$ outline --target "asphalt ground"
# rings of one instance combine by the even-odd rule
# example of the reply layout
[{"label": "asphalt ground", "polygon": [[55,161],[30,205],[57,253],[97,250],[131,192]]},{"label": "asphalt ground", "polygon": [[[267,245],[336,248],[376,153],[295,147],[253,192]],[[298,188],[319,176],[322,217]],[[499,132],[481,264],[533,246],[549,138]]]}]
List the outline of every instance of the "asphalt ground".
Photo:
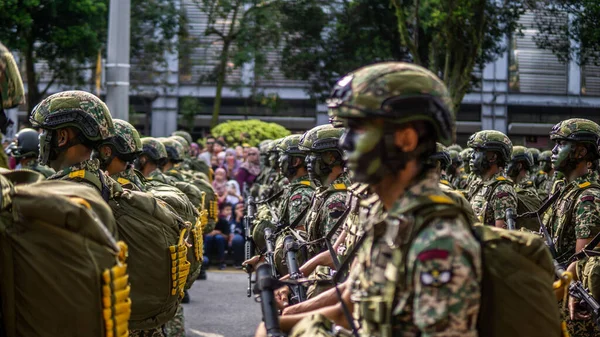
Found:
[{"label": "asphalt ground", "polygon": [[252,337],[262,318],[260,305],[254,301],[254,294],[251,298],[247,298],[247,273],[231,268],[222,271],[216,270],[214,268],[207,271],[207,280],[197,280],[189,291],[191,302],[183,305],[185,318],[186,332],[187,337]]}]

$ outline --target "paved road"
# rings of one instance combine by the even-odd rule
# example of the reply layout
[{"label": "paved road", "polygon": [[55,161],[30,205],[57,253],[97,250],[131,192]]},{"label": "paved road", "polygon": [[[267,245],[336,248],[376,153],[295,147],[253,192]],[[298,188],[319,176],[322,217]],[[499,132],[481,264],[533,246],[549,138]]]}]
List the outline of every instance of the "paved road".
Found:
[{"label": "paved road", "polygon": [[228,270],[224,271],[218,271],[208,270],[207,280],[197,280],[190,291],[191,300],[190,304],[184,304],[184,309],[187,337],[253,337],[256,328],[262,317],[260,306],[251,298],[246,297],[247,281],[247,274],[241,271]]}]

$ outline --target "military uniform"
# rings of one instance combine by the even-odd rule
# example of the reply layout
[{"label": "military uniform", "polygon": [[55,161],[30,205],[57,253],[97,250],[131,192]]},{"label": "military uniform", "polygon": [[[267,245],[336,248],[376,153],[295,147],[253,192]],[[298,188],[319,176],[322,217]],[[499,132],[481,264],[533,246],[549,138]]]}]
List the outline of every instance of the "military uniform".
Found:
[{"label": "military uniform", "polygon": [[[361,323],[360,336],[431,336],[439,334],[446,336],[477,336],[476,326],[480,297],[481,261],[479,245],[471,233],[469,224],[462,218],[432,218],[410,243],[405,237],[412,227],[411,216],[401,211],[414,203],[422,195],[441,195],[436,174],[430,174],[427,178],[412,186],[395,204],[386,217],[387,232],[377,237],[372,231],[359,251],[358,266],[351,271],[351,299],[354,303],[355,318]],[[401,258],[403,250],[407,252],[406,259]]]},{"label": "military uniform", "polygon": [[469,200],[475,214],[479,221],[486,225],[495,226],[495,220],[505,220],[505,212],[507,208],[517,209],[517,198],[515,190],[512,185],[502,173],[497,173],[488,180],[480,182],[474,187],[473,194]]},{"label": "military uniform", "polygon": [[536,182],[537,186],[537,190],[538,194],[542,200],[546,199],[549,195],[551,191],[554,181],[553,176],[549,176],[546,172],[542,171],[539,171],[538,173]]},{"label": "military uniform", "polygon": [[40,173],[45,177],[47,178],[55,174],[56,172],[52,169],[44,165],[40,165],[37,161],[38,160],[32,160],[27,163],[20,166],[22,167],[20,168],[27,169]]},{"label": "military uniform", "polygon": [[524,193],[529,195],[538,199],[540,199],[539,195],[534,183],[530,177],[531,176],[529,176],[524,179],[515,185],[515,191],[517,194]]},{"label": "military uniform", "polygon": [[115,174],[111,176],[114,180],[116,180],[123,188],[127,189],[141,191],[145,191],[145,187],[144,184],[138,176],[132,166],[124,171]]},{"label": "military uniform", "polygon": [[64,180],[73,181],[86,184],[97,189],[101,194],[105,201],[112,199],[116,192],[123,191],[119,184],[99,169],[100,165],[98,159],[90,159],[74,165],[70,167],[60,170],[55,174],[49,177],[48,180]]}]

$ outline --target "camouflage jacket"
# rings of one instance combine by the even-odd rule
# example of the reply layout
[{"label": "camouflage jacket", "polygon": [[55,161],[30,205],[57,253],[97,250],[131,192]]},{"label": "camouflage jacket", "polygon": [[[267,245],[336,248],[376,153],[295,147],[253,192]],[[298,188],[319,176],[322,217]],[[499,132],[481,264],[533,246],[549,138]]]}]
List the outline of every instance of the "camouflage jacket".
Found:
[{"label": "camouflage jacket", "polygon": [[500,172],[485,181],[481,181],[471,190],[473,191],[469,201],[478,220],[485,225],[495,226],[495,220],[505,220],[505,210],[508,208],[517,209],[518,202],[516,193],[512,183]]},{"label": "camouflage jacket", "polygon": [[453,190],[456,189],[456,185],[454,185],[448,175],[444,173],[442,173],[439,180],[440,182],[440,184],[442,184]]},{"label": "camouflage jacket", "polygon": [[49,177],[48,180],[65,180],[83,183],[95,188],[100,192],[105,201],[112,199],[115,195],[123,190],[119,184],[99,168],[99,161],[96,159],[90,159],[59,171],[55,174]]},{"label": "camouflage jacket", "polygon": [[132,167],[131,167],[123,171],[118,173],[111,176],[115,180],[125,189],[140,191],[145,191],[144,183],[140,179],[137,175]]},{"label": "camouflage jacket", "polygon": [[540,197],[533,181],[531,177],[527,177],[521,181],[514,186],[515,191],[517,194],[521,194],[521,193],[530,195],[531,196],[540,199]]},{"label": "camouflage jacket", "polygon": [[148,177],[145,178],[148,180],[152,180],[160,182],[166,184],[173,185],[175,179],[173,177],[165,175],[159,168],[156,169],[150,173]]},{"label": "camouflage jacket", "polygon": [[554,176],[542,171],[540,171],[536,178],[536,184],[539,197],[543,200],[547,198],[550,195],[554,181]]},{"label": "camouflage jacket", "polygon": [[361,323],[360,336],[396,336],[458,336],[477,337],[476,325],[480,299],[481,261],[479,244],[471,234],[470,227],[462,217],[453,218],[432,216],[412,239],[407,239],[415,224],[413,215],[403,211],[419,204],[422,197],[443,195],[438,186],[437,174],[431,174],[410,187],[390,210],[385,218],[385,231],[382,235],[371,230],[359,251],[356,263],[351,272],[351,299],[354,303],[354,316]]},{"label": "camouflage jacket", "polygon": [[280,222],[283,224],[290,225],[296,222],[300,223],[301,219],[297,218],[302,215],[303,211],[305,216],[307,213],[306,211],[310,206],[312,198],[315,192],[315,188],[307,175],[292,180],[290,184],[286,188],[281,199],[284,200],[283,201],[279,208]]},{"label": "camouflage jacket", "polygon": [[475,215],[471,206],[471,205],[461,192],[448,186],[440,181],[439,186],[440,190],[447,196],[455,203],[461,207],[465,212],[468,217],[470,224],[474,224],[478,222],[478,218]]},{"label": "camouflage jacket", "polygon": [[[316,191],[312,202],[311,207],[305,222],[305,227],[307,231],[309,242],[320,238],[324,238],[327,234],[335,225],[338,220],[343,214],[346,209],[347,188],[350,186],[350,182],[345,171],[327,187],[321,187]],[[326,249],[325,243],[314,245],[309,248],[309,255],[314,255]],[[334,235],[331,237],[330,241],[333,245],[342,229],[340,226]]]},{"label": "camouflage jacket", "polygon": [[579,239],[588,239],[594,237],[600,230],[600,187],[594,174],[586,174],[565,185],[562,189],[558,198],[550,208],[545,212],[543,221],[547,225],[554,242],[558,255],[557,260],[562,263],[567,261],[571,255],[575,253],[576,241]]},{"label": "camouflage jacket", "polygon": [[38,160],[32,160],[25,164],[20,165],[24,169],[28,169],[39,173],[43,175],[47,178],[55,174],[56,173],[52,168],[42,165],[41,165],[36,161]]}]

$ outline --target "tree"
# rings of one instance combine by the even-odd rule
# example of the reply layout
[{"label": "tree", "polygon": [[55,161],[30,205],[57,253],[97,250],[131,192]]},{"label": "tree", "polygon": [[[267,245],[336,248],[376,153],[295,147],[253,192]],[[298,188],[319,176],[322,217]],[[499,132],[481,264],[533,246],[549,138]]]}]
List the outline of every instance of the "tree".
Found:
[{"label": "tree", "polygon": [[[2,0],[0,4],[0,40],[14,51],[19,51],[21,56],[25,63],[25,69],[27,85],[27,109],[31,110],[44,96],[52,84],[58,81],[66,83],[82,82],[82,70],[89,69],[105,39],[107,16],[107,8],[106,3],[92,0],[81,0],[76,2],[65,0],[30,0],[26,1],[12,0]],[[42,61],[46,62],[47,72],[50,76],[47,85],[42,89],[38,88],[41,75],[35,65]]]},{"label": "tree", "polygon": [[521,1],[517,0],[392,0],[402,42],[409,51],[413,62],[429,69],[440,76],[449,89],[455,111],[457,111],[464,96],[470,88],[473,81],[472,74],[476,65],[482,66],[486,63],[494,61],[507,46],[503,43],[505,37],[517,30],[519,17],[525,11]]},{"label": "tree", "polygon": [[596,0],[543,0],[534,2],[530,5],[536,16],[535,23],[538,33],[534,36],[534,40],[539,48],[550,50],[556,55],[561,62],[575,61],[582,66],[589,64],[600,65],[600,3]]},{"label": "tree", "polygon": [[[1,0],[0,5],[0,40],[12,50],[20,52],[21,58],[24,62],[27,85],[27,109],[31,110],[47,93],[52,84],[59,83],[70,85],[85,85],[86,71],[94,69],[99,50],[105,51],[108,23],[108,0],[26,0]],[[131,56],[136,70],[151,72],[166,64],[165,53],[171,51],[175,48],[174,36],[178,33],[180,14],[171,0],[132,0],[131,33]],[[44,88],[39,88],[44,75],[50,76]],[[38,64],[46,64],[47,69],[39,69]]]},{"label": "tree", "polygon": [[[465,94],[477,79],[472,76],[474,67],[495,60],[506,47],[503,43],[505,36],[518,29],[518,18],[524,11],[520,0],[505,0],[501,2],[494,0],[354,0],[340,3],[318,13],[319,0],[300,0],[295,7],[298,13],[294,12],[287,19],[290,24],[284,32],[285,40],[283,68],[291,78],[312,79],[311,92],[322,97],[326,89],[340,76],[361,66],[380,61],[409,61],[423,66],[431,70],[442,78],[449,88],[455,109],[459,106]],[[309,17],[317,17],[314,21],[304,30],[302,23],[307,21]],[[302,39],[308,35],[311,39]],[[318,41],[322,36],[325,41]]]},{"label": "tree", "polygon": [[220,112],[222,94],[222,90],[225,84],[230,62],[233,62],[234,67],[240,67],[249,62],[253,62],[255,75],[263,73],[268,65],[265,55],[267,51],[277,48],[279,41],[279,33],[278,20],[279,14],[277,2],[258,2],[254,0],[195,0],[199,9],[206,14],[208,18],[205,33],[206,37],[216,37],[216,42],[220,44],[218,56],[219,61],[214,72],[214,79],[217,83],[211,122],[211,127],[216,126]]}]

